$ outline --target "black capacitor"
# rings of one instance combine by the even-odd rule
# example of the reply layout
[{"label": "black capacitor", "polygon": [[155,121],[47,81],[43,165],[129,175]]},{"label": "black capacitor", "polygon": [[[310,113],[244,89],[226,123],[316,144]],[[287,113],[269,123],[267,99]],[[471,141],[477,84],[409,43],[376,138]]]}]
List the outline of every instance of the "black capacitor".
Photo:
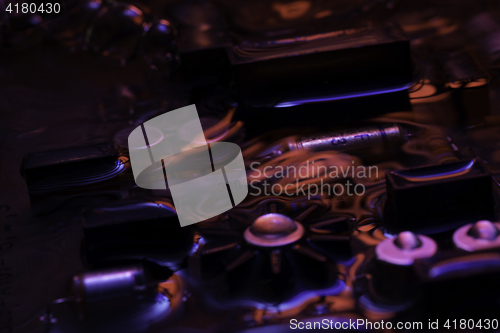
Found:
[{"label": "black capacitor", "polygon": [[493,219],[495,215],[494,206],[494,198],[491,174],[483,164],[477,159],[473,159],[426,167],[394,171],[386,174],[387,198],[383,223],[387,231],[394,232],[406,230],[434,233],[482,219]]}]

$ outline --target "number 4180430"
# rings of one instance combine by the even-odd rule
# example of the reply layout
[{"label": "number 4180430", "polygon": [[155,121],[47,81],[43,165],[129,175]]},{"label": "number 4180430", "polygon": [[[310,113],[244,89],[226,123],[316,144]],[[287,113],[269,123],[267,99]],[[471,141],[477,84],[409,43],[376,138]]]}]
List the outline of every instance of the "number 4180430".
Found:
[{"label": "number 4180430", "polygon": [[11,13],[22,13],[26,14],[29,13],[33,14],[44,13],[49,14],[53,13],[57,14],[61,12],[61,7],[60,3],[43,3],[39,4],[33,3],[21,3],[23,4],[15,3],[16,4],[9,3],[6,9],[6,12]]}]

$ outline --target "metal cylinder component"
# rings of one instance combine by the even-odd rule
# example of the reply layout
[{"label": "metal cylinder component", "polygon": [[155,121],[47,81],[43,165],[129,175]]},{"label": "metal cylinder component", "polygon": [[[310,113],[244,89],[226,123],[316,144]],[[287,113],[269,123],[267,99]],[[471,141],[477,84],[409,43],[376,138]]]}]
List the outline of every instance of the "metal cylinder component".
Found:
[{"label": "metal cylinder component", "polygon": [[305,150],[310,152],[331,151],[345,152],[350,154],[369,155],[375,155],[394,150],[401,146],[405,139],[404,131],[400,126],[393,124],[385,124],[387,125],[371,126],[357,129],[306,137],[302,138],[295,142],[289,142],[288,147],[291,151],[298,150]]},{"label": "metal cylinder component", "polygon": [[76,302],[80,313],[84,318],[102,315],[103,316],[125,311],[135,307],[138,301],[150,300],[154,301],[156,293],[155,290],[156,284],[149,283],[148,279],[142,267],[138,266],[131,266],[84,273],[74,277],[72,283],[72,296]]}]

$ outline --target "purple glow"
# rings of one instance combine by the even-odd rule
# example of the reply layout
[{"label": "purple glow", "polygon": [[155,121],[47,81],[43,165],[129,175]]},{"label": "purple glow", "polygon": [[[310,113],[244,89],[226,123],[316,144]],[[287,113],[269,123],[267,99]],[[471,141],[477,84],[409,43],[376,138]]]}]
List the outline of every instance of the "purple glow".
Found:
[{"label": "purple glow", "polygon": [[402,311],[406,309],[410,306],[411,306],[411,302],[406,302],[398,304],[379,304],[374,302],[365,294],[359,298],[359,301],[362,307],[370,311],[381,313],[388,312]]},{"label": "purple glow", "polygon": [[476,161],[472,160],[465,165],[449,170],[451,168],[447,167],[448,171],[444,171],[439,173],[428,173],[418,174],[414,171],[412,172],[402,171],[398,172],[394,172],[394,174],[398,175],[409,181],[429,181],[437,179],[444,178],[452,176],[458,176],[462,174],[467,173]]},{"label": "purple glow", "polygon": [[396,92],[408,89],[412,84],[409,84],[395,88],[370,90],[358,93],[338,95],[331,96],[313,99],[304,99],[295,101],[287,102],[283,102],[278,104],[273,107],[277,108],[282,108],[295,106],[308,103],[321,102],[338,100],[345,99],[361,97],[369,96],[387,93]]},{"label": "purple glow", "polygon": [[429,272],[429,277],[435,278],[449,274],[463,274],[467,273],[470,274],[475,272],[480,273],[490,270],[497,270],[500,266],[500,257],[496,254],[485,254],[481,259],[478,255],[463,259],[446,261],[432,268]]}]

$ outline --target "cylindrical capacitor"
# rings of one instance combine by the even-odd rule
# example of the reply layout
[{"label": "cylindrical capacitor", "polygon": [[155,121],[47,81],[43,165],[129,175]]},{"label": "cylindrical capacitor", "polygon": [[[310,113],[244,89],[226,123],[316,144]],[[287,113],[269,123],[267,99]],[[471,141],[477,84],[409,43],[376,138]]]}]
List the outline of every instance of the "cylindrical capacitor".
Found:
[{"label": "cylindrical capacitor", "polygon": [[361,155],[365,156],[382,154],[389,151],[393,151],[402,145],[405,139],[404,131],[400,126],[393,124],[384,124],[386,125],[372,126],[351,130],[347,130],[339,132],[305,137],[293,142],[291,141],[287,144],[290,151],[299,150],[304,150],[312,152],[331,151],[345,152],[350,154]]},{"label": "cylindrical capacitor", "polygon": [[138,266],[131,266],[84,273],[74,277],[72,285],[72,295],[78,306],[78,310],[83,318],[103,316],[109,316],[114,314],[123,313],[137,306],[139,302],[149,301],[154,302],[156,295],[156,284],[151,284],[142,267]]}]

